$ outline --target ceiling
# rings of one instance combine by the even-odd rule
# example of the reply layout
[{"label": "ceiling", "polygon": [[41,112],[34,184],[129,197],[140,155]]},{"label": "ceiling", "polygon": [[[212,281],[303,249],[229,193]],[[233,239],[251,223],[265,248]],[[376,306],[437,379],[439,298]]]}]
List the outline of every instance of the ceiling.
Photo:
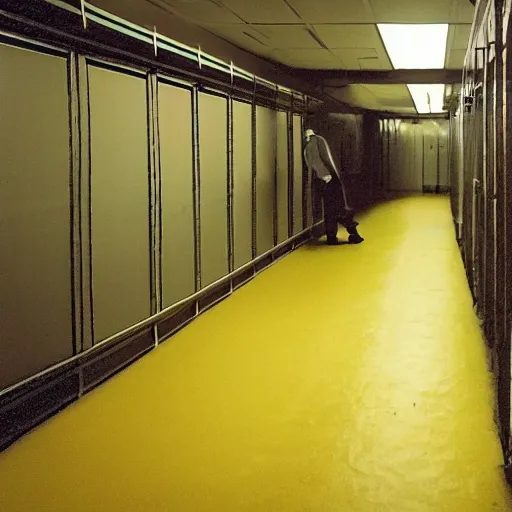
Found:
[{"label": "ceiling", "polygon": [[[375,23],[450,23],[445,67],[452,69],[462,69],[474,11],[474,7],[469,0],[149,0],[171,12],[198,25],[230,42],[259,56],[296,68],[317,69],[387,70],[392,68]],[[407,113],[415,113],[415,109],[406,85],[352,85],[330,93],[338,99],[361,107]]]}]

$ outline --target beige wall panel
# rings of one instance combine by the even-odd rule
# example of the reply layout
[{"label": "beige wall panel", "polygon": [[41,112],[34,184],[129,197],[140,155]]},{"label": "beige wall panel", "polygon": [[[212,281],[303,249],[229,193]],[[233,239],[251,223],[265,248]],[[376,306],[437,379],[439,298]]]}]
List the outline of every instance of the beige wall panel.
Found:
[{"label": "beige wall panel", "polygon": [[0,240],[2,247],[0,254],[0,389],[10,385],[72,355],[71,271],[70,254],[70,196],[69,127],[66,61],[62,58],[0,45],[1,78],[0,85]]},{"label": "beige wall panel", "polygon": [[296,234],[303,230],[303,145],[302,122],[302,117],[298,115],[293,115],[293,156],[294,167],[293,178],[293,196],[294,200],[293,209],[293,233]]},{"label": "beige wall panel", "polygon": [[415,132],[415,142],[414,163],[414,167],[416,175],[417,181],[417,185],[418,191],[423,191],[423,128],[419,125],[413,125]]},{"label": "beige wall panel", "polygon": [[409,123],[402,122],[399,127],[398,133],[399,141],[398,145],[399,157],[399,175],[400,177],[399,190],[410,191],[421,191],[421,168],[416,168],[415,161],[416,137],[416,133],[415,126]]},{"label": "beige wall panel", "polygon": [[421,168],[415,169],[416,131],[415,126],[406,122],[394,120],[391,124],[390,163],[390,189],[398,191],[417,191],[421,190]]},{"label": "beige wall panel", "polygon": [[257,166],[256,177],[256,208],[257,254],[260,255],[270,250],[274,244],[273,221],[274,217],[275,183],[275,170],[276,148],[277,112],[271,109],[258,106],[256,112],[256,135],[257,151],[256,162]]},{"label": "beige wall panel", "polygon": [[[390,189],[397,190],[418,192],[422,191],[424,185],[433,191],[438,183],[438,162],[439,164],[439,184],[445,187],[448,181],[448,126],[446,121],[424,121],[418,124],[402,120],[396,135],[393,127],[395,123],[391,123],[391,144],[389,158],[391,166],[391,182]],[[438,160],[438,143],[439,145],[439,163]]]},{"label": "beige wall panel", "polygon": [[401,190],[401,183],[402,179],[399,158],[399,138],[396,133],[394,123],[391,123],[390,128],[389,135],[390,139],[389,152],[389,167],[390,165],[389,176],[390,190]]},{"label": "beige wall panel", "polygon": [[201,240],[201,283],[202,287],[206,286],[226,275],[229,271],[228,260],[228,228],[227,205],[227,99],[208,94],[200,93],[199,98],[199,137],[200,159],[200,204]]},{"label": "beige wall panel", "polygon": [[387,120],[383,121],[381,136],[382,138],[382,155],[383,163],[382,161],[383,169],[383,182],[385,188],[389,188],[389,180],[390,178],[388,170],[389,166],[389,159],[388,144],[389,132],[387,126]]},{"label": "beige wall panel", "polygon": [[195,292],[195,257],[193,191],[193,159],[192,136],[191,91],[159,82],[158,98],[159,102],[159,122],[160,146],[162,227],[162,304],[165,308]]},{"label": "beige wall panel", "polygon": [[441,187],[445,187],[449,186],[450,181],[449,168],[449,125],[448,121],[440,121],[439,138],[439,184]]},{"label": "beige wall panel", "polygon": [[235,101],[233,105],[233,203],[234,229],[234,264],[236,270],[252,260],[252,256],[252,105]]},{"label": "beige wall panel", "polygon": [[438,164],[438,131],[437,126],[430,124],[423,124],[424,144],[424,186],[431,188],[437,186]]},{"label": "beige wall panel", "polygon": [[91,146],[92,260],[94,331],[95,343],[134,324],[150,315],[149,179],[148,168],[146,83],[144,79],[89,66]]},{"label": "beige wall panel", "polygon": [[289,189],[288,162],[288,124],[287,126],[288,114],[285,112],[278,112],[277,117],[277,201],[278,223],[278,243],[282,243],[289,238],[289,226],[288,217],[289,211],[288,206],[289,200],[288,193]]},{"label": "beige wall panel", "polygon": [[392,125],[391,138],[391,170],[393,185],[393,190],[403,190],[403,186],[404,178],[402,175],[401,158],[400,154],[402,150],[401,145],[401,140],[399,133],[395,131],[395,125]]}]

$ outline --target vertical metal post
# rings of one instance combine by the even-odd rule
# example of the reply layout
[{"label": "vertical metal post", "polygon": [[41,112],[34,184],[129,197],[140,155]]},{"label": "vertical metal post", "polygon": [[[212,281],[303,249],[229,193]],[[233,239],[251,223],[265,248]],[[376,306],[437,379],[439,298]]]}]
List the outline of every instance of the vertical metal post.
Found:
[{"label": "vertical metal post", "polygon": [[150,238],[149,242],[150,258],[150,279],[151,315],[155,314],[157,310],[156,274],[155,231],[155,163],[154,140],[154,123],[153,86],[151,73],[147,73],[146,78],[146,106],[147,126],[148,166],[149,204],[148,218]]},{"label": "vertical metal post", "polygon": [[422,138],[422,193],[425,193],[426,189],[425,184],[425,138],[425,133],[423,129],[421,130]]},{"label": "vertical metal post", "polygon": [[294,233],[294,157],[293,124],[294,102],[294,93],[290,92],[290,106],[287,116],[288,155],[288,236],[292,237]]},{"label": "vertical metal post", "polygon": [[[302,180],[302,225],[300,231],[307,228],[308,223],[308,184],[309,184],[307,168],[304,163],[304,159],[302,157],[300,160],[301,164],[300,168]],[[302,156],[304,152],[302,141],[303,139],[302,135],[304,132],[304,115],[306,107],[306,98],[302,95],[302,111],[300,115],[300,149],[300,155]]]},{"label": "vertical metal post", "polygon": [[234,269],[234,211],[233,207],[234,183],[234,164],[233,153],[234,149],[233,130],[233,99],[231,93],[230,93],[227,100],[227,119],[228,141],[228,160],[227,167],[228,171],[227,182],[227,200],[228,222],[228,270],[230,274]]},{"label": "vertical metal post", "polygon": [[278,102],[279,90],[276,84],[274,92],[274,145],[275,143],[274,152],[274,157],[273,188],[274,192],[273,203],[273,242],[274,248],[278,243],[278,115],[279,109]]},{"label": "vertical metal post", "polygon": [[71,52],[68,58],[68,89],[70,136],[70,191],[71,203],[70,207],[71,223],[71,259],[72,281],[72,305],[73,327],[73,351],[75,355],[83,351],[83,318],[82,275],[82,255],[81,246],[82,240],[81,217],[81,186],[80,152],[81,148],[80,131],[80,108],[78,86],[78,58],[76,52]]},{"label": "vertical metal post", "polygon": [[199,134],[199,94],[198,87],[194,86],[192,96],[192,118],[193,170],[193,194],[194,226],[195,248],[195,273],[196,277],[195,290],[197,293],[201,288],[201,236],[200,213],[200,159]]},{"label": "vertical metal post", "polygon": [[91,197],[91,176],[92,172],[91,161],[91,138],[88,66],[85,57],[76,55],[78,107],[79,151],[79,187],[80,203],[79,207],[81,250],[81,270],[80,268],[82,299],[82,350],[86,350],[92,347],[94,343],[94,331],[93,298],[92,292],[93,286],[92,260]]},{"label": "vertical metal post", "polygon": [[148,132],[149,156],[150,211],[151,283],[151,304],[152,314],[159,312],[162,307],[161,272],[161,175],[159,133],[158,106],[158,80],[155,73],[148,73],[147,82]]},{"label": "vertical metal post", "polygon": [[480,264],[481,269],[479,273],[481,277],[481,310],[484,322],[484,333],[487,334],[488,327],[487,314],[487,296],[489,284],[487,272],[488,252],[488,198],[489,194],[487,174],[487,152],[488,148],[487,131],[487,78],[488,74],[487,63],[487,59],[488,53],[487,48],[482,48],[483,77],[482,80],[482,124],[481,128],[482,144],[482,154],[479,164],[481,167],[481,186],[480,190],[481,194],[479,199],[480,205],[480,224],[482,232],[479,237],[481,257]]},{"label": "vertical metal post", "polygon": [[257,86],[257,80],[255,75],[254,77],[252,104],[251,115],[252,137],[252,257],[253,259],[257,257],[257,122],[256,118],[257,112],[256,96]]},{"label": "vertical metal post", "polygon": [[391,136],[390,121],[388,118],[387,127],[387,180],[388,184],[387,189],[388,191],[391,190]]},{"label": "vertical metal post", "polygon": [[440,194],[440,132],[438,129],[437,138],[437,163],[436,182],[436,186],[435,190],[436,194]]},{"label": "vertical metal post", "polygon": [[87,18],[85,8],[85,0],[80,0],[80,5],[82,20],[84,30],[85,29],[87,29]]}]

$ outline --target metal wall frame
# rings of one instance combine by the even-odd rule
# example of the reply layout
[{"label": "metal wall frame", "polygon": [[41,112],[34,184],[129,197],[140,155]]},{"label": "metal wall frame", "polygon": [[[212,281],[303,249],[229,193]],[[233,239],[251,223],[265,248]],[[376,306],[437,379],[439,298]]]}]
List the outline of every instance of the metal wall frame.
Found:
[{"label": "metal wall frame", "polygon": [[508,50],[512,37],[511,0],[481,0],[477,5],[464,67],[462,90],[457,110],[451,112],[452,134],[457,133],[459,148],[452,148],[451,167],[452,190],[457,193],[452,199],[453,216],[458,229],[458,236],[476,311],[480,319],[489,350],[490,360],[497,387],[498,403],[496,414],[505,460],[505,472],[512,482],[511,393],[512,267],[509,246],[512,239],[512,182],[510,178],[512,123],[509,94],[512,87],[512,65]]},{"label": "metal wall frame", "polygon": [[[253,129],[252,153],[253,179],[253,260],[234,272],[233,228],[233,99],[252,103],[252,120],[254,129],[256,109],[259,105],[288,112],[289,195],[288,216],[293,221],[293,115],[304,116],[306,105],[304,96],[280,87],[231,67],[229,81],[225,84],[221,61],[209,60],[216,74],[204,72],[200,58],[186,69],[175,68],[158,61],[169,48],[176,52],[176,43],[161,37],[151,49],[153,56],[148,54],[147,47],[140,52],[140,43],[148,43],[145,30],[129,24],[130,36],[123,34],[127,44],[116,49],[117,40],[113,30],[104,28],[105,19],[96,11],[86,17],[87,28],[76,26],[78,12],[58,10],[69,33],[44,25],[37,18],[41,13],[36,9],[21,17],[14,2],[10,11],[0,11],[0,28],[6,27],[9,32],[2,37],[17,46],[46,51],[48,40],[55,40],[56,51],[69,53],[68,71],[71,137],[70,143],[72,206],[72,275],[74,308],[74,355],[0,391],[0,449],[9,445],[38,423],[78,398],[131,362],[151,350],[178,330],[288,253],[309,240],[314,230],[322,230],[322,221],[309,225],[293,236],[293,222],[289,222],[289,238],[279,245],[276,240],[277,206],[275,197],[273,203],[274,229],[274,248],[256,258],[255,235],[256,206],[254,185],[256,166],[256,133]],[[150,258],[151,316],[107,338],[94,343],[94,325],[92,297],[91,202],[91,139],[88,63],[145,77],[147,107],[149,159],[148,163]],[[192,121],[194,235],[195,241],[194,264],[196,280],[195,293],[165,308],[162,301],[162,174],[160,158],[160,149],[158,80],[192,90],[191,114]],[[198,135],[198,91],[213,92],[227,98],[227,164],[228,274],[207,286],[201,287],[200,237],[201,233],[200,212],[200,151]],[[302,202],[306,205],[307,175],[303,173]],[[104,23],[100,28],[94,26],[95,21]]]}]

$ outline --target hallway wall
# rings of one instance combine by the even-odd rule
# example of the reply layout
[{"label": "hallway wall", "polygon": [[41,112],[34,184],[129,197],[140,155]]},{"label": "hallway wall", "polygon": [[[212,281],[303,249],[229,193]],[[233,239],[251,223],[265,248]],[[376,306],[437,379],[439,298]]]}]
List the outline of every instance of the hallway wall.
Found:
[{"label": "hallway wall", "polygon": [[[279,243],[311,226],[312,215],[302,216],[302,128],[299,114],[244,103],[212,90],[203,92],[169,77],[147,75],[135,69],[79,58],[79,73],[84,73],[72,98],[68,96],[70,56],[65,52],[57,56],[0,43],[0,58],[3,63],[2,104],[9,106],[2,117],[2,160],[9,163],[0,169],[2,199],[0,213],[2,245],[11,249],[0,254],[1,280],[0,387],[7,387],[54,363],[90,348],[184,299],[236,270],[230,256],[239,266],[273,249]],[[84,98],[79,107],[83,131],[76,128],[67,101]],[[277,207],[277,184],[301,204]],[[287,156],[289,150],[299,158],[282,159],[277,169],[277,152]],[[229,201],[231,180],[236,201]],[[256,231],[255,246],[251,236],[253,220]],[[229,151],[233,151],[234,165],[229,162]],[[43,93],[48,102],[36,99]],[[252,199],[256,200],[253,219]]]},{"label": "hallway wall", "polygon": [[384,187],[390,191],[427,192],[447,192],[449,188],[448,157],[449,145],[449,125],[447,120],[440,119],[422,120],[415,120],[387,118],[380,121],[380,131],[382,138],[382,158]]},{"label": "hallway wall", "polygon": [[512,476],[511,391],[511,356],[512,254],[510,248],[512,237],[512,182],[510,178],[512,135],[512,113],[509,106],[512,63],[509,52],[512,34],[511,2],[502,0],[482,0],[478,2],[465,61],[462,89],[459,104],[451,111],[451,132],[459,141],[451,153],[452,209],[469,283],[488,344],[498,392],[498,419],[508,472]]},{"label": "hallway wall", "polygon": [[[62,42],[51,45],[33,38],[19,37],[14,33],[0,40],[1,81],[0,152],[0,238],[5,249],[0,255],[0,445],[9,442],[33,421],[61,407],[162,341],[281,256],[309,238],[315,221],[302,159],[303,121],[306,99],[302,94],[252,78],[246,91],[231,83],[214,85],[210,79],[188,78],[119,58],[92,56],[86,50],[78,54]],[[33,419],[20,418],[21,410],[33,410]],[[48,369],[36,381],[29,379]]]}]

